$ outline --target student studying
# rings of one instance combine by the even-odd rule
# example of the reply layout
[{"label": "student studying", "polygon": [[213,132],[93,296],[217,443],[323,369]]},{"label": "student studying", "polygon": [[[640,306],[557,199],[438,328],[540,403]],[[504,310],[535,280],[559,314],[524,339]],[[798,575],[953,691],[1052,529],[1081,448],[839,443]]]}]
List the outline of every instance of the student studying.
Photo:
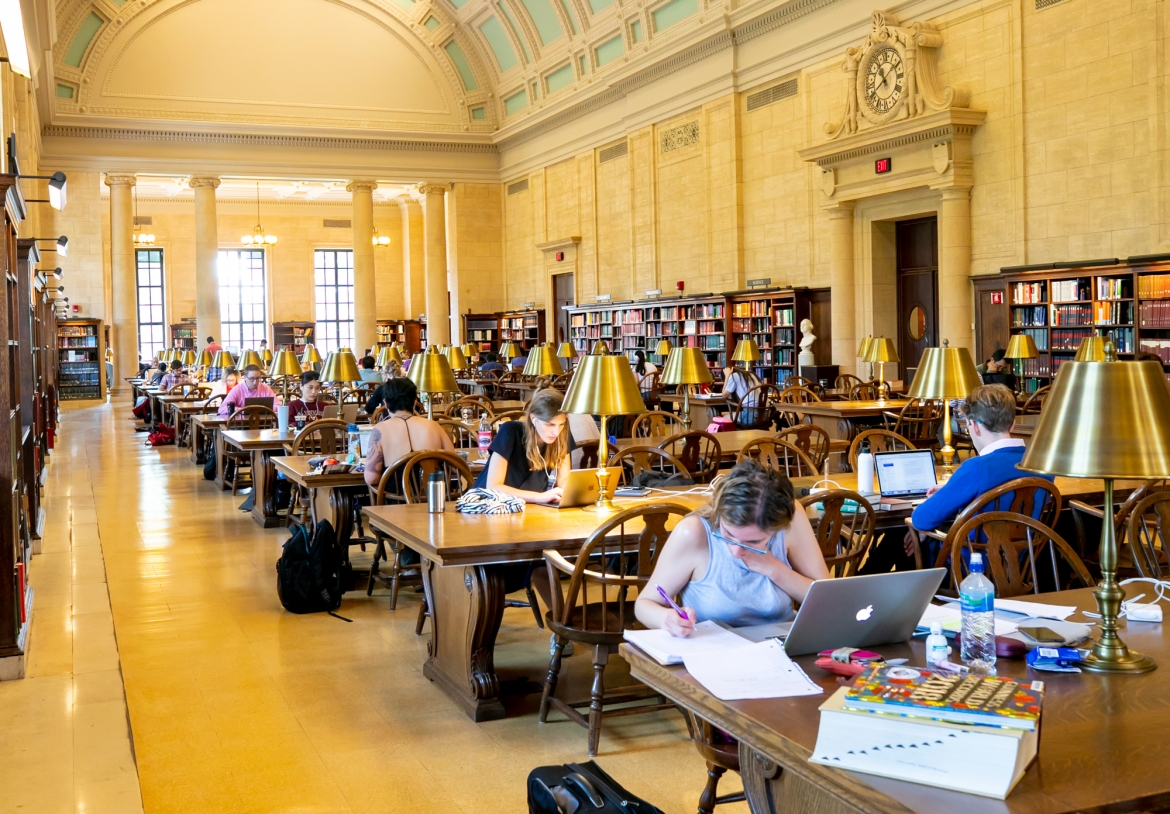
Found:
[{"label": "student studying", "polygon": [[404,378],[388,380],[379,390],[390,415],[374,427],[369,437],[365,471],[365,482],[373,487],[377,485],[386,466],[396,462],[409,453],[430,450],[454,451],[454,447],[449,437],[438,423],[423,416],[414,416],[413,409],[417,399],[417,388],[412,380]]},{"label": "student studying", "polygon": [[262,381],[263,373],[260,367],[256,365],[249,365],[243,371],[244,375],[242,381],[227,394],[218,411],[219,415],[225,417],[244,407],[248,399],[261,398],[272,398],[275,406],[280,406],[281,399],[272,388]]},{"label": "student studying", "polygon": [[303,414],[306,423],[324,418],[328,403],[320,400],[322,385],[319,374],[313,371],[301,374],[302,392],[302,398],[290,400],[290,419],[295,421]]},{"label": "student studying", "polygon": [[575,446],[570,433],[566,431],[568,416],[562,411],[563,393],[554,389],[544,389],[536,393],[527,405],[522,420],[503,423],[491,444],[488,464],[478,477],[474,486],[501,491],[535,504],[555,504],[559,502],[571,467],[570,456]]}]

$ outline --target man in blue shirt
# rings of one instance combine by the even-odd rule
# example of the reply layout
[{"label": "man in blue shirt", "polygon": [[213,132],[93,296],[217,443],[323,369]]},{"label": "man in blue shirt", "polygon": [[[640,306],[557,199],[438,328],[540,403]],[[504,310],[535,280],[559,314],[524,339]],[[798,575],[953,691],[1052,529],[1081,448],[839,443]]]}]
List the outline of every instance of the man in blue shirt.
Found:
[{"label": "man in blue shirt", "polygon": [[[1025,441],[1010,436],[1016,413],[1016,399],[1011,390],[1002,384],[990,384],[973,389],[962,406],[962,413],[967,417],[967,428],[977,455],[962,463],[945,483],[932,487],[927,493],[928,499],[918,506],[911,517],[912,530],[906,535],[904,546],[908,555],[913,556],[914,549],[920,541],[927,539],[922,532],[938,529],[953,519],[974,500],[986,492],[1014,479],[1033,476],[1016,468],[1025,454]],[[932,540],[924,563],[931,566],[937,557],[939,543]],[[998,509],[1007,510],[1013,495],[1007,494],[1000,499]]]},{"label": "man in blue shirt", "polygon": [[480,367],[480,372],[501,371],[505,370],[504,366],[499,363],[497,355],[489,352],[481,355],[486,360]]}]

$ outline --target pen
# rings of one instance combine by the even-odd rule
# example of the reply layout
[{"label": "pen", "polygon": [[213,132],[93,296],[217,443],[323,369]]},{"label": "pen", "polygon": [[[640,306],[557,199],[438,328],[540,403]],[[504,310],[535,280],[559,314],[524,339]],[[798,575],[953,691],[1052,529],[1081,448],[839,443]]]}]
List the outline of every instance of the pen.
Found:
[{"label": "pen", "polygon": [[657,586],[657,590],[661,597],[666,600],[673,609],[679,614],[682,619],[689,621],[689,617],[683,609],[674,602],[669,595],[665,592],[661,586]]},{"label": "pen", "polygon": [[732,544],[757,554],[764,555],[768,554],[767,550],[758,549],[728,538],[722,538],[724,539]]}]

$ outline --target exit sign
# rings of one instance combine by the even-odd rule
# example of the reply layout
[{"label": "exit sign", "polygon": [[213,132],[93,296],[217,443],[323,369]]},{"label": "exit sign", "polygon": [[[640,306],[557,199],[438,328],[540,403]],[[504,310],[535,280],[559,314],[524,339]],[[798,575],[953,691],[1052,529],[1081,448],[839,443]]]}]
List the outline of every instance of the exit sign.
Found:
[{"label": "exit sign", "polygon": [[891,172],[892,168],[892,159],[887,157],[875,160],[875,174],[885,174]]}]

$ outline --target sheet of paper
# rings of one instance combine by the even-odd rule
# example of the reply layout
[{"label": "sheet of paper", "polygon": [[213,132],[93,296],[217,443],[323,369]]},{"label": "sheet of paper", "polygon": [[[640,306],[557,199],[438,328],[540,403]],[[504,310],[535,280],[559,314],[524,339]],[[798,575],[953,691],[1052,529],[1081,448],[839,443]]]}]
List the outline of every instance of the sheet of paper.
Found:
[{"label": "sheet of paper", "polygon": [[688,654],[695,654],[732,649],[745,646],[750,643],[745,639],[711,621],[697,623],[691,636],[684,638],[676,637],[665,630],[627,630],[624,634],[625,640],[632,643],[663,664],[680,664]]},{"label": "sheet of paper", "polygon": [[1050,618],[1064,621],[1076,611],[1076,606],[1065,606],[996,598],[995,607],[997,611],[1001,610],[1021,614],[1026,617]]},{"label": "sheet of paper", "polygon": [[822,688],[811,680],[788,656],[779,642],[774,639],[717,653],[697,653],[684,657],[684,662],[689,673],[710,692],[721,700],[735,700],[788,697],[823,694]]},{"label": "sheet of paper", "polygon": [[[928,605],[918,626],[928,629],[933,621],[939,621],[944,631],[948,631],[956,633],[961,630],[961,611],[958,603],[952,603],[944,606],[934,605]],[[997,617],[995,621],[995,635],[1004,636],[1015,632],[1018,628],[1017,623]]]}]

